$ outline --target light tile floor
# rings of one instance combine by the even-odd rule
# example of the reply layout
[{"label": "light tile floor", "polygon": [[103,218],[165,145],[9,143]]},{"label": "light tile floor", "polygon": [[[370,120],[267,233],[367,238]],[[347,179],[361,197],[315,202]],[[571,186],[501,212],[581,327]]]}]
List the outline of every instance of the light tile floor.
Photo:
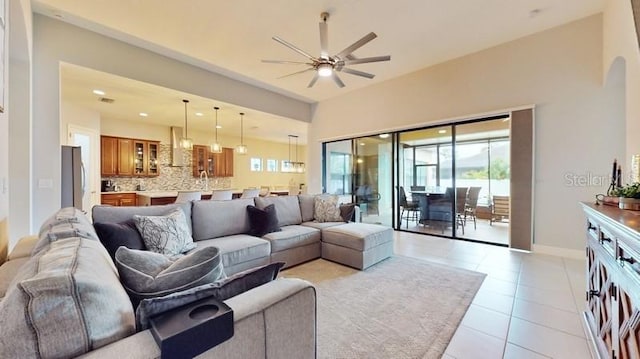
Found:
[{"label": "light tile floor", "polygon": [[395,254],[412,257],[486,273],[486,278],[451,341],[443,358],[448,359],[540,358],[571,359],[592,358],[581,320],[581,312],[584,307],[584,292],[586,278],[584,261],[573,259],[511,250],[507,248],[395,231]]}]

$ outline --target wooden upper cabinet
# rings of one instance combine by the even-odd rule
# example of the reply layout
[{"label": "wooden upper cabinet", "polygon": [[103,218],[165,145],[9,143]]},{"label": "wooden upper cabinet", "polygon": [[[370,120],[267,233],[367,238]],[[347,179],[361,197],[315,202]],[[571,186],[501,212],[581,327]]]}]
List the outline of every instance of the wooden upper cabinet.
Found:
[{"label": "wooden upper cabinet", "polygon": [[223,152],[218,154],[214,154],[213,157],[214,177],[233,177],[233,158],[234,150],[231,148],[223,148]]},{"label": "wooden upper cabinet", "polygon": [[[209,147],[202,145],[194,145],[192,152],[192,171],[194,177],[199,177],[201,172],[208,170],[208,165],[210,154]],[[207,172],[207,175],[211,176],[211,173]]]},{"label": "wooden upper cabinet", "polygon": [[159,150],[159,142],[106,136],[101,136],[101,174],[103,177],[124,176],[159,176],[158,158]]},{"label": "wooden upper cabinet", "polygon": [[119,138],[118,141],[118,175],[123,176],[130,176],[134,174],[133,158],[134,154],[133,140],[129,139]]},{"label": "wooden upper cabinet", "polygon": [[118,142],[117,138],[102,136],[101,139],[101,173],[103,177],[114,176],[118,175],[117,169],[118,155]]}]

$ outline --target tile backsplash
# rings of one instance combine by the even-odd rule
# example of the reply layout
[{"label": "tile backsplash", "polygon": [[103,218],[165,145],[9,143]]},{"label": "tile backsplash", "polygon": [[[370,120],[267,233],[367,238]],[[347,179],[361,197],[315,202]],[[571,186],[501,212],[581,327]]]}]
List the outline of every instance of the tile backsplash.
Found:
[{"label": "tile backsplash", "polygon": [[[191,151],[183,151],[185,167],[175,167],[171,166],[171,144],[160,144],[159,151],[160,174],[156,177],[102,177],[103,180],[111,180],[120,187],[120,191],[136,191],[139,184],[144,190],[151,191],[199,190],[204,190],[205,184],[200,182],[200,178],[194,177],[191,165]],[[209,177],[209,189],[216,189],[231,188],[232,180],[230,177]]]}]

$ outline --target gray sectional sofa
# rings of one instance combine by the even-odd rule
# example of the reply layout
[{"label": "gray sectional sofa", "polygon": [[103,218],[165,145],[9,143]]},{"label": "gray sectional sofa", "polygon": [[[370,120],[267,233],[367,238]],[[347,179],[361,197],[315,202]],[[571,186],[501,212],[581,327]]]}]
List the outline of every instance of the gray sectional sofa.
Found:
[{"label": "gray sectional sofa", "polygon": [[[149,330],[135,332],[135,313],[111,258],[99,240],[93,226],[81,212],[68,208],[56,213],[42,226],[39,235],[22,238],[0,268],[0,327],[3,331],[0,341],[0,357],[66,357],[99,358],[159,358],[160,351]],[[314,221],[314,197],[301,195],[224,201],[200,201],[163,206],[133,207],[95,206],[92,213],[94,222],[118,223],[128,220],[134,215],[162,215],[180,208],[185,212],[196,246],[217,246],[220,250],[225,271],[229,275],[260,265],[283,260],[289,267],[321,256],[362,269],[392,255],[392,230],[386,227],[359,223],[329,222],[319,223]],[[249,290],[224,301],[234,310],[234,337],[204,353],[201,358],[316,358],[316,289],[303,279],[281,278]],[[276,207],[281,231],[267,234],[260,238],[246,234],[250,227],[246,209],[248,204],[263,208],[271,204]],[[325,232],[332,243],[321,242]]]},{"label": "gray sectional sofa", "polygon": [[[257,266],[277,261],[285,262],[285,268],[321,257],[360,269],[364,269],[392,255],[392,228],[373,224],[334,222],[318,222],[314,220],[314,195],[288,196],[261,197],[228,201],[217,201],[205,200],[188,203],[161,206],[127,207],[97,206],[93,208],[93,222],[116,223],[132,218],[134,214],[153,215],[161,215],[169,213],[179,207],[184,210],[187,218],[191,218],[192,235],[197,247],[215,246],[220,249],[226,274],[231,274]],[[260,238],[249,235],[250,223],[246,208],[250,204],[262,209],[271,204],[275,205],[280,231],[267,234]],[[325,232],[330,233],[331,243],[324,244],[322,239]],[[359,218],[357,206],[354,218]]]}]

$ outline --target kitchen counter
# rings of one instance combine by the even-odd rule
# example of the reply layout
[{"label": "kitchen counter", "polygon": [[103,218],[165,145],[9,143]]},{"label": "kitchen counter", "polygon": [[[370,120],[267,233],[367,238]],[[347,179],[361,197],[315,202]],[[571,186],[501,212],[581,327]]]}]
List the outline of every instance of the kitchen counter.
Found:
[{"label": "kitchen counter", "polygon": [[[177,197],[179,191],[140,191],[134,192],[139,196],[143,197],[154,198]],[[203,196],[208,195],[210,196],[215,189],[213,190],[205,191],[201,191]],[[233,191],[233,194],[242,194],[242,190],[234,189],[229,189]],[[196,191],[198,190],[193,190]]]}]

